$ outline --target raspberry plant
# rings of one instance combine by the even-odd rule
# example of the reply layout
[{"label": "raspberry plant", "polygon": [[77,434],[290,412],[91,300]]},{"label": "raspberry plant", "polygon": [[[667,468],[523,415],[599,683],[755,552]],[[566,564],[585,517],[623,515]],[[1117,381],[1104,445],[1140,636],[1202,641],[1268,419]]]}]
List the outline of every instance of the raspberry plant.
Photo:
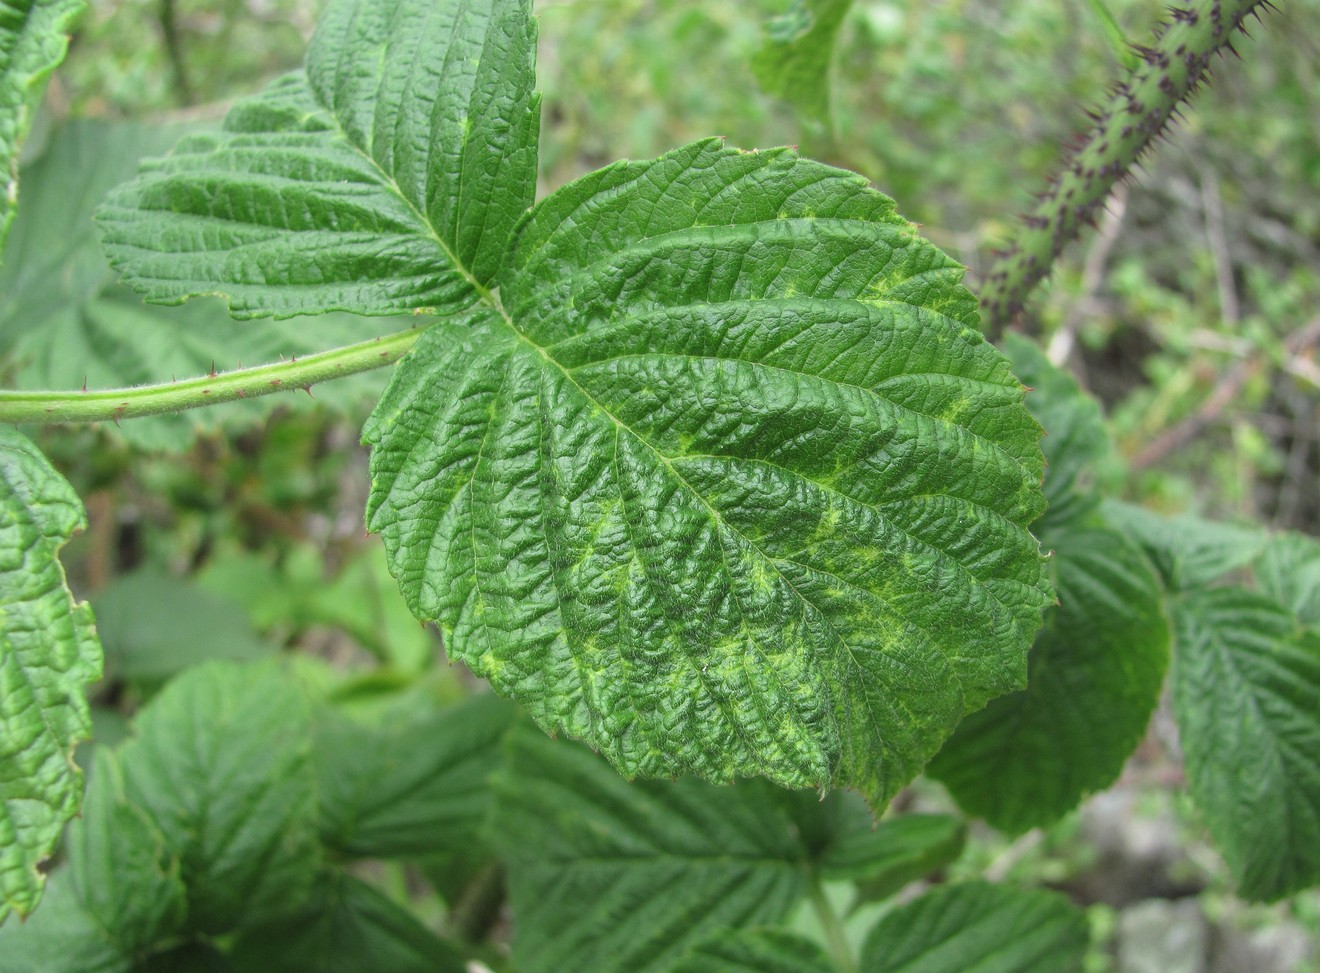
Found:
[{"label": "raspberry plant", "polygon": [[[416,693],[365,723],[297,666],[206,664],[175,679],[142,710],[127,743],[97,748],[88,798],[62,843],[65,861],[35,916],[0,930],[0,970],[461,970],[470,959],[521,970],[655,971],[1079,970],[1088,935],[1082,914],[1051,892],[955,882],[893,909],[855,952],[823,884],[852,881],[860,899],[882,898],[958,857],[964,826],[953,816],[878,816],[922,770],[943,781],[963,809],[1012,834],[1051,822],[1112,781],[1145,732],[1174,649],[1172,685],[1194,796],[1247,897],[1274,900],[1320,876],[1320,642],[1314,541],[1166,522],[1102,497],[1092,483],[1110,448],[1098,406],[1022,336],[989,345],[960,269],[861,177],[780,149],[749,151],[704,139],[650,160],[617,162],[535,200],[540,105],[531,0],[332,0],[299,70],[232,108],[221,131],[190,135],[108,194],[97,212],[108,258],[128,286],[160,305],[220,294],[235,318],[295,318],[299,333],[330,323],[352,338],[336,350],[198,379],[102,391],[4,391],[0,417],[12,422],[118,421],[268,394],[393,364],[393,374],[362,433],[372,452],[367,517],[410,612],[440,629],[447,651],[496,691],[449,705]],[[69,754],[89,729],[84,693],[101,666],[91,612],[68,592],[56,553],[83,521],[73,490],[21,432],[0,427],[0,912],[31,913],[83,785]],[[997,328],[1165,122],[1256,2],[1180,8],[1024,231],[988,284]],[[17,198],[17,149],[78,2],[21,1],[4,6],[0,142],[11,177],[3,226]],[[813,0],[777,25],[755,68],[765,86],[819,108],[830,48],[847,3]],[[356,860],[422,860],[451,908],[444,938],[358,875]],[[492,951],[481,905],[505,874],[514,929],[512,960]],[[815,941],[780,927],[802,901],[814,907]]]}]

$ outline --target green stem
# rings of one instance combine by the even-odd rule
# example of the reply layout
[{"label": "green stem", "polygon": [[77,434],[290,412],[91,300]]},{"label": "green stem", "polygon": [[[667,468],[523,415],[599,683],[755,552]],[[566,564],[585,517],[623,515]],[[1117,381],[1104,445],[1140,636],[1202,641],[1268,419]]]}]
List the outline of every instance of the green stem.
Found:
[{"label": "green stem", "polygon": [[859,968],[848,940],[842,921],[828,899],[819,878],[813,875],[810,882],[810,892],[813,909],[827,939],[829,951],[841,973],[859,973]]},{"label": "green stem", "polygon": [[1172,21],[1158,30],[1154,48],[1134,48],[1139,60],[1135,69],[1119,84],[1103,110],[1092,114],[1096,125],[1024,221],[1023,227],[990,269],[980,295],[987,333],[999,333],[1019,316],[1027,297],[1048,274],[1061,251],[1096,217],[1115,184],[1127,174],[1165,128],[1180,103],[1188,99],[1200,83],[1214,54],[1233,50],[1231,40],[1245,18],[1270,5],[1268,0],[1202,0],[1194,5],[1171,8]]},{"label": "green stem", "polygon": [[0,390],[0,421],[14,423],[67,423],[108,421],[168,413],[283,391],[308,390],[313,384],[374,369],[395,362],[412,346],[424,329],[414,328],[370,340],[291,360],[162,384],[109,390],[51,391]]}]

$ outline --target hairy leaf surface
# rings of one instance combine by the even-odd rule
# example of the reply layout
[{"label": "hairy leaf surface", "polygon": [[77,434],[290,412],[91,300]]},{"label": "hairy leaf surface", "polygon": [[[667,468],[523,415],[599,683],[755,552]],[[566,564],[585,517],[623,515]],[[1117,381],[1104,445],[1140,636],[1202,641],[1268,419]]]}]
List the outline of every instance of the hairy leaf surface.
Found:
[{"label": "hairy leaf surface", "polygon": [[171,155],[145,167],[141,177],[113,192],[100,212],[107,252],[128,283],[153,302],[178,303],[191,296],[222,293],[237,318],[344,310],[367,314],[411,313],[471,305],[499,270],[513,224],[533,200],[540,101],[534,93],[535,26],[528,0],[473,0],[457,4],[418,0],[335,0],[323,16],[308,53],[305,71],[288,75],[229,112],[222,134],[185,139]]},{"label": "hairy leaf surface", "polygon": [[121,747],[121,759],[129,798],[151,816],[165,836],[167,847],[179,856],[189,899],[188,927],[213,934],[289,912],[310,889],[320,866],[316,829],[316,797],[308,706],[297,686],[273,666],[209,663],[193,668],[170,683],[137,718],[138,737]]},{"label": "hairy leaf surface", "polygon": [[874,927],[862,950],[862,968],[871,973],[1081,973],[1089,938],[1086,916],[1058,893],[973,882],[946,886],[891,911]]},{"label": "hairy leaf surface", "polygon": [[1105,528],[1073,528],[1046,535],[1046,541],[1057,550],[1053,564],[1059,605],[1048,612],[1045,625],[1030,653],[1028,689],[998,698],[963,722],[927,771],[945,784],[963,809],[1015,834],[1054,821],[1075,807],[1084,796],[1111,785],[1142,738],[1159,698],[1168,661],[1170,635],[1158,580],[1141,551],[1121,534]]},{"label": "hairy leaf surface", "polygon": [[1173,683],[1174,701],[1192,794],[1246,898],[1271,900],[1320,882],[1320,665],[1320,635],[1301,627],[1292,614],[1270,599],[1240,589],[1220,588],[1188,595],[1175,605],[1176,651]]},{"label": "hairy leaf surface", "polygon": [[498,797],[492,835],[507,865],[512,910],[517,917],[513,945],[515,959],[524,973],[560,973],[565,970],[590,970],[594,973],[666,973],[684,952],[717,930],[769,924],[784,918],[806,891],[805,850],[798,831],[768,786],[756,780],[720,790],[690,777],[676,782],[626,783],[586,749],[524,731],[513,735],[509,762],[496,784]]},{"label": "hairy leaf surface", "polygon": [[0,199],[0,247],[4,243],[18,200],[19,152],[32,122],[32,115],[48,77],[63,59],[67,48],[69,29],[87,5],[83,0],[0,0],[0,179],[3,183]]},{"label": "hairy leaf surface", "polygon": [[522,225],[500,284],[500,304],[433,326],[399,367],[363,436],[373,447],[368,525],[383,534],[396,577],[416,614],[440,622],[449,651],[526,705],[542,727],[587,740],[627,775],[698,774],[718,782],[759,773],[788,786],[851,785],[881,804],[917,772],[962,714],[1023,683],[1025,651],[1049,595],[1036,542],[1024,527],[1041,511],[1039,433],[1007,364],[977,333],[975,301],[959,284],[961,269],[926,241],[859,177],[801,159],[788,149],[745,154],[709,139],[649,161],[610,166],[542,200]]},{"label": "hairy leaf surface", "polygon": [[59,549],[85,524],[83,508],[73,490],[32,443],[11,427],[0,426],[0,922],[12,909],[25,916],[36,906],[44,879],[37,866],[52,853],[66,822],[78,811],[83,780],[72,759],[73,747],[91,731],[84,688],[100,676],[101,652],[88,605],[75,603],[57,557]]}]

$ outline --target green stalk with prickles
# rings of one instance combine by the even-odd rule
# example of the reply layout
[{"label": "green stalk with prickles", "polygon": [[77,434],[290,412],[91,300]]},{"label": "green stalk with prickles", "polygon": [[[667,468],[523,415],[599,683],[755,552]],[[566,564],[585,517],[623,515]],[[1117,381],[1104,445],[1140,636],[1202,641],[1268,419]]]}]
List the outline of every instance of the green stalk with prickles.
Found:
[{"label": "green stalk with prickles", "polygon": [[1267,0],[1208,0],[1197,4],[1170,8],[1170,20],[1157,29],[1154,46],[1133,48],[1140,59],[1128,78],[1117,85],[1104,108],[1090,113],[1095,127],[1071,156],[1060,175],[1054,178],[1034,209],[1024,217],[1022,229],[993,263],[980,294],[986,333],[998,334],[1019,318],[1029,294],[1048,274],[1064,247],[1093,221],[1118,180],[1123,179],[1199,86],[1215,53],[1234,52],[1231,41],[1246,19],[1273,5]]}]

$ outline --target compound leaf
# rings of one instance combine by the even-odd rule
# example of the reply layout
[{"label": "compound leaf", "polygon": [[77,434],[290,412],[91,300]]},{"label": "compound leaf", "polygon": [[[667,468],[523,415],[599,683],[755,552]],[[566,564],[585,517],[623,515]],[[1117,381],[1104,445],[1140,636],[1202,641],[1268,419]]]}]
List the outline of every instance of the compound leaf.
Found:
[{"label": "compound leaf", "polygon": [[836,973],[836,968],[819,946],[801,937],[776,928],[731,931],[715,935],[693,949],[672,969],[671,973]]},{"label": "compound leaf", "polygon": [[222,293],[237,318],[346,310],[367,314],[410,313],[472,304],[501,267],[512,225],[534,199],[539,102],[534,92],[535,25],[528,0],[479,0],[439,3],[422,0],[334,0],[324,15],[309,49],[305,71],[286,76],[231,111],[221,134],[186,138],[170,156],[147,165],[138,179],[113,192],[100,212],[107,252],[128,283],[152,302],[176,303],[197,295]]},{"label": "compound leaf", "polygon": [[1187,595],[1175,605],[1176,654],[1173,675],[1174,702],[1192,794],[1246,898],[1271,900],[1320,882],[1320,692],[1320,635],[1302,627],[1289,611],[1266,597],[1239,589],[1221,588]]},{"label": "compound leaf", "polygon": [[1254,577],[1261,591],[1294,612],[1305,625],[1320,625],[1320,544],[1314,538],[1294,532],[1283,532],[1270,536],[1253,568]]},{"label": "compound leaf", "polygon": [[965,720],[929,767],[929,774],[944,782],[961,807],[1014,834],[1054,821],[1077,805],[1084,796],[1112,784],[1142,737],[1159,698],[1168,661],[1170,633],[1158,580],[1141,551],[1120,533],[1104,528],[1071,528],[1045,536],[1056,549],[1054,566],[1059,605],[1051,609],[1029,657],[1028,688],[995,700]]},{"label": "compound leaf", "polygon": [[1107,498],[1101,505],[1103,519],[1141,544],[1156,564],[1166,584],[1174,591],[1189,591],[1206,586],[1248,566],[1263,552],[1269,534],[1258,527],[1220,522],[1189,515],[1168,517],[1142,507]]},{"label": "compound leaf", "polygon": [[32,122],[32,115],[47,78],[64,58],[68,42],[68,31],[86,6],[84,0],[0,0],[0,177],[3,181],[3,190],[0,194],[0,247],[4,242],[18,201],[19,152]]},{"label": "compound leaf", "polygon": [[862,951],[862,968],[871,973],[1081,973],[1090,935],[1085,915],[1057,893],[972,882],[942,887],[886,914],[868,936]]},{"label": "compound leaf", "polygon": [[863,899],[876,900],[884,898],[911,882],[955,861],[962,852],[966,839],[966,827],[960,819],[948,815],[926,814],[911,814],[880,822],[868,827],[857,827],[840,834],[825,850],[820,861],[821,877],[831,880],[849,880],[857,883],[859,896]]},{"label": "compound leaf", "polygon": [[961,268],[927,242],[860,178],[780,150],[746,154],[708,139],[648,161],[610,166],[543,199],[523,223],[499,285],[500,303],[433,326],[402,362],[363,434],[373,446],[368,525],[383,535],[394,574],[418,617],[439,620],[450,652],[524,704],[542,727],[587,740],[627,775],[670,776],[690,772],[718,782],[759,774],[791,787],[853,786],[878,806],[915,775],[964,713],[1024,683],[1026,650],[1050,595],[1036,541],[1024,527],[1041,512],[1039,432],[1007,363],[976,331],[976,302],[960,284]]},{"label": "compound leaf", "polygon": [[853,0],[795,0],[786,12],[772,19],[767,26],[765,43],[752,59],[753,71],[762,90],[792,102],[807,118],[826,119],[829,113],[830,73],[837,35]]},{"label": "compound leaf", "polygon": [[86,523],[82,507],[73,490],[31,442],[10,427],[0,426],[0,922],[12,909],[25,916],[36,906],[44,880],[37,866],[52,853],[66,822],[78,811],[83,780],[72,759],[73,747],[91,731],[84,687],[100,677],[101,654],[89,605],[76,603],[65,582],[57,551]]},{"label": "compound leaf", "polygon": [[190,669],[168,685],[137,718],[137,737],[121,747],[127,797],[147,812],[165,836],[167,849],[178,855],[188,893],[189,928],[215,934],[279,916],[296,907],[310,889],[320,866],[316,826],[316,783],[311,757],[311,728],[307,702],[294,682],[271,665],[244,666],[211,662]]},{"label": "compound leaf", "polygon": [[666,973],[684,952],[718,930],[773,923],[783,918],[806,892],[807,875],[802,866],[807,854],[797,830],[768,787],[756,780],[721,790],[694,779],[627,784],[586,749],[524,731],[513,733],[506,770],[496,779],[497,800],[492,837],[506,863],[513,913],[518,917],[512,946],[519,969],[531,973],[590,970],[594,973]]}]

